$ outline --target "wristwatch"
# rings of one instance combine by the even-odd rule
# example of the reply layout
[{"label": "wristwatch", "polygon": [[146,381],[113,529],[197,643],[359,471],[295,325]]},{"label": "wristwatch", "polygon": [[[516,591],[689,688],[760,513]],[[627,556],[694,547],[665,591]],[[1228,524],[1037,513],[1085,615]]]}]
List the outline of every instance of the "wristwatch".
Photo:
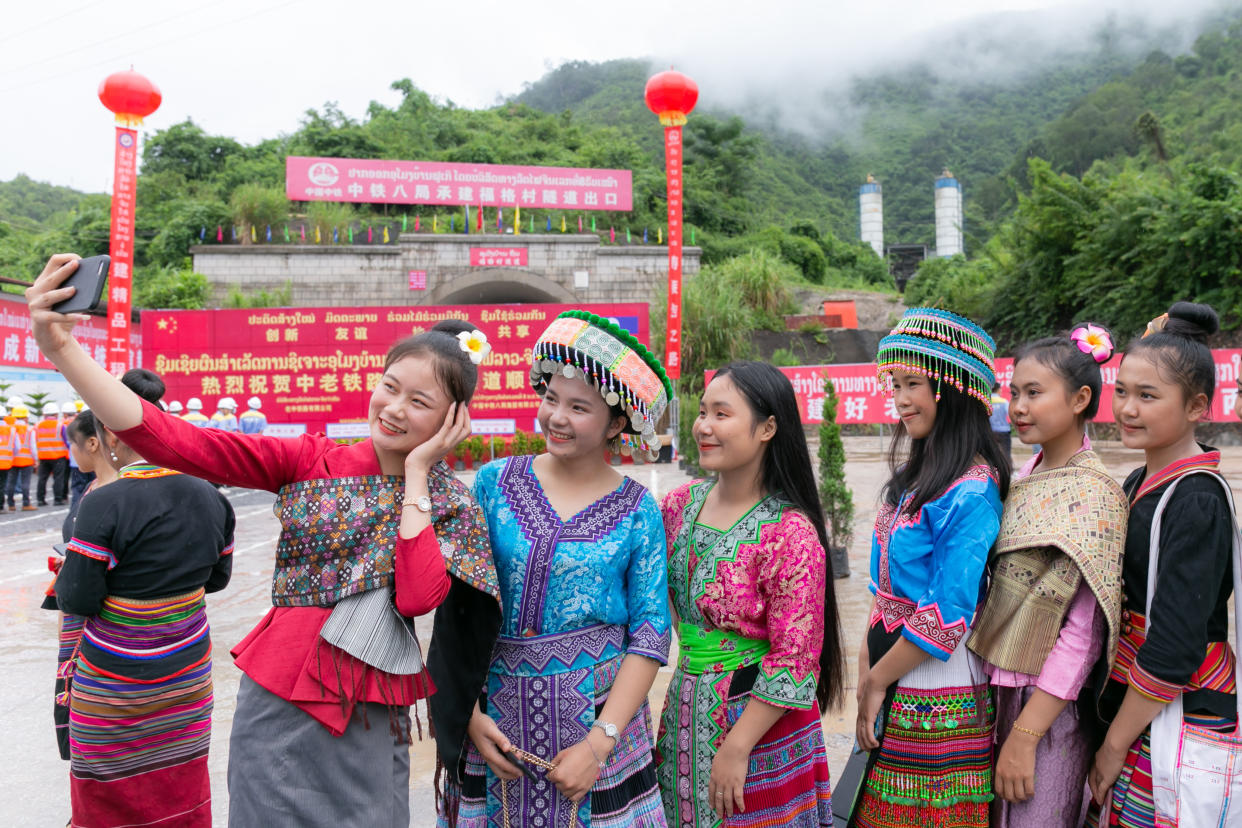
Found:
[{"label": "wristwatch", "polygon": [[607,736],[615,741],[619,741],[619,730],[616,725],[611,723],[597,720],[594,724],[594,727],[600,728],[605,734]]},{"label": "wristwatch", "polygon": [[419,510],[424,513],[430,513],[432,509],[432,502],[429,496],[424,495],[412,500],[407,500],[403,501],[403,505],[408,506],[413,505]]}]

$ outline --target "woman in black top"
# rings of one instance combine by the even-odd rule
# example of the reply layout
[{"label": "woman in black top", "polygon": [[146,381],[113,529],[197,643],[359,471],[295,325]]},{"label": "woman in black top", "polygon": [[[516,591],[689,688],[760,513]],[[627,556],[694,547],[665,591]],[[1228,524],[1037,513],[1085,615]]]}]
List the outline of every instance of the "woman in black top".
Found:
[{"label": "woman in black top", "polygon": [[[1149,333],[1128,347],[1116,380],[1113,409],[1125,446],[1144,450],[1146,464],[1129,475],[1124,485],[1131,503],[1123,570],[1123,628],[1118,653],[1101,698],[1101,711],[1111,723],[1088,777],[1096,805],[1087,824],[1135,826],[1155,825],[1156,814],[1152,802],[1152,759],[1173,761],[1172,757],[1153,757],[1149,725],[1168,703],[1181,694],[1185,721],[1208,727],[1231,728],[1236,718],[1234,655],[1228,643],[1228,600],[1232,590],[1233,517],[1219,470],[1220,453],[1195,441],[1195,426],[1208,413],[1215,386],[1214,362],[1204,340],[1219,328],[1215,312],[1209,306],[1178,303],[1149,325]],[[1146,607],[1151,528],[1162,496],[1177,483],[1162,512],[1156,578],[1149,623]],[[1096,813],[1111,788],[1113,797],[1107,814]]]},{"label": "woman in black top", "polygon": [[[208,828],[211,823],[207,761],[212,703],[211,644],[203,594],[226,587],[231,573],[234,515],[228,501],[204,481],[147,464],[105,427],[96,427],[106,461],[118,471],[118,480],[82,499],[55,589],[61,611],[87,617],[74,657],[67,662],[73,824],[100,826],[167,824]],[[144,371],[137,381],[157,383],[162,394],[162,381]]]}]

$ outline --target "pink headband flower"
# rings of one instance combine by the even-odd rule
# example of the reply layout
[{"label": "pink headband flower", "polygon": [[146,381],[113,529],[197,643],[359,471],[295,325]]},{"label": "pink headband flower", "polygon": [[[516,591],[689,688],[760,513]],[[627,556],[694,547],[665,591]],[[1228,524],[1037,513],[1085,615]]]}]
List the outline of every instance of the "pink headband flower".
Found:
[{"label": "pink headband flower", "polygon": [[1105,329],[1089,323],[1072,331],[1071,338],[1081,351],[1092,356],[1098,364],[1105,362],[1111,357],[1114,350],[1110,335]]}]

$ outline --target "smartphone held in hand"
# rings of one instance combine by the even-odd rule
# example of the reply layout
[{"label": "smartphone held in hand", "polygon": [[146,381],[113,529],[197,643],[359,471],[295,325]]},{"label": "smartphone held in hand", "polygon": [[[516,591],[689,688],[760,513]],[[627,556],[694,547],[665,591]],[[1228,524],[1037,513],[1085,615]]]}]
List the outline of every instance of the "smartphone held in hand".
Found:
[{"label": "smartphone held in hand", "polygon": [[89,312],[100,304],[105,282],[109,271],[110,255],[99,255],[79,260],[77,269],[60,287],[76,287],[74,295],[52,306],[52,310],[61,314]]}]

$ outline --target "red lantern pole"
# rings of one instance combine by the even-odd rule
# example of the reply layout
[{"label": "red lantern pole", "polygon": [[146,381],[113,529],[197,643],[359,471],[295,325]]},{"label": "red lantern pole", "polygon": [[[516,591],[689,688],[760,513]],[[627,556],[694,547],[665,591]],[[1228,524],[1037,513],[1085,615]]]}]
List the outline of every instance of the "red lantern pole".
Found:
[{"label": "red lantern pole", "polygon": [[697,102],[698,88],[694,81],[682,74],[671,69],[649,78],[645,91],[645,99],[648,106],[659,118],[665,129],[667,203],[668,213],[668,290],[665,355],[665,369],[671,380],[679,380],[681,371],[682,286],[682,218],[683,199],[682,176],[682,126]]},{"label": "red lantern pole", "polygon": [[156,110],[162,99],[159,91],[148,79],[131,70],[112,74],[100,84],[98,95],[105,107],[115,113],[116,127],[114,162],[113,194],[111,211],[110,251],[111,261],[108,284],[108,325],[106,367],[112,374],[119,376],[131,367],[130,340],[130,322],[132,302],[132,279],[136,175],[137,126],[141,125],[143,118]]}]

